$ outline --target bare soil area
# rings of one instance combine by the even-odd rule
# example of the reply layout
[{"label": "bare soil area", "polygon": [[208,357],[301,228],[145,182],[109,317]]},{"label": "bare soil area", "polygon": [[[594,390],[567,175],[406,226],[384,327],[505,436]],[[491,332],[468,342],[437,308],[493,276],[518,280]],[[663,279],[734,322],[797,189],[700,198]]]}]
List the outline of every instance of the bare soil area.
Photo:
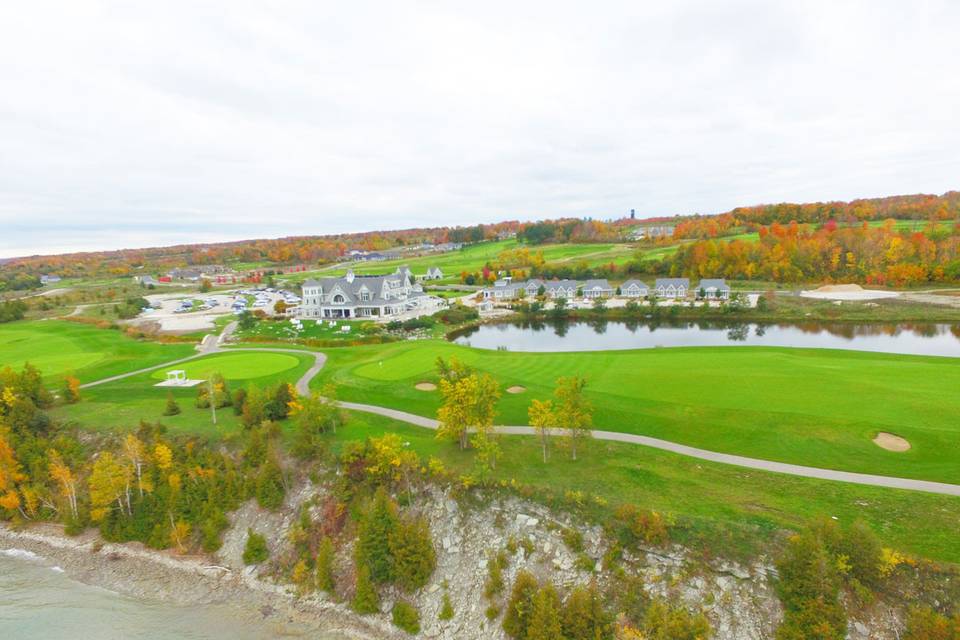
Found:
[{"label": "bare soil area", "polygon": [[886,432],[879,432],[873,441],[876,445],[886,450],[896,452],[904,452],[911,449],[911,445],[906,439]]}]

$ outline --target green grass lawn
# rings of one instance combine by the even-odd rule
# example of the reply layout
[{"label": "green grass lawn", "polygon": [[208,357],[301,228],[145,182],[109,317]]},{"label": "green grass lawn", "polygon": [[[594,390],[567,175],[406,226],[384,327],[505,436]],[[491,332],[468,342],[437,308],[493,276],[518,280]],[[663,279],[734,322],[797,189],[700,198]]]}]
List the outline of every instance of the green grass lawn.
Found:
[{"label": "green grass lawn", "polygon": [[49,383],[56,384],[66,375],[74,375],[83,382],[87,382],[191,355],[195,351],[192,344],[162,344],[129,338],[117,330],[101,329],[89,325],[51,320],[17,322],[0,325],[0,367],[10,366],[17,370],[28,361],[39,369]]},{"label": "green grass lawn", "polygon": [[[199,389],[189,388],[155,387],[157,381],[165,378],[166,368],[153,371],[83,390],[81,403],[57,407],[50,412],[54,418],[74,421],[83,426],[96,429],[122,429],[135,428],[140,420],[163,423],[175,431],[222,437],[238,433],[241,428],[239,421],[230,408],[221,409],[218,413],[218,425],[211,424],[210,411],[198,409],[193,405]],[[315,361],[311,353],[294,354],[238,352],[212,355],[175,366],[185,370],[190,378],[203,378],[213,372],[220,372],[226,379],[228,389],[232,390],[252,384],[262,388],[273,386],[281,381],[295,383]],[[182,409],[181,414],[168,417],[162,416],[168,394],[172,394]]]},{"label": "green grass lawn", "polygon": [[[364,335],[362,328],[376,324],[371,321],[364,321],[338,320],[334,328],[327,322],[320,322],[310,319],[303,319],[301,323],[303,328],[300,332],[288,320],[280,321],[260,321],[255,323],[251,329],[237,331],[236,335],[241,338],[253,338],[282,341],[304,339],[337,340],[352,340]],[[349,326],[351,330],[346,332],[342,331],[343,326]]]},{"label": "green grass lawn", "polygon": [[[675,348],[608,352],[555,353],[521,353],[485,351],[434,340],[326,350],[330,360],[313,385],[336,382],[342,399],[392,407],[433,417],[439,404],[438,393],[415,390],[416,382],[436,379],[435,359],[455,356],[479,370],[492,374],[503,388],[522,384],[528,392],[512,395],[504,393],[498,405],[500,424],[526,424],[530,399],[550,397],[557,376],[580,374],[588,379],[588,394],[595,407],[595,428],[647,435],[712,450],[825,468],[960,483],[960,422],[960,361],[955,359],[830,350],[750,347]],[[894,433],[909,440],[913,448],[904,454],[885,451],[871,442],[878,430]]]},{"label": "green grass lawn", "polygon": [[[442,282],[457,281],[461,272],[475,272],[481,270],[486,262],[496,262],[500,253],[521,246],[515,239],[469,245],[458,251],[377,262],[364,262],[348,265],[357,274],[378,274],[391,273],[399,266],[408,265],[416,275],[423,275],[432,266],[440,267],[445,277]],[[531,252],[542,251],[546,261],[552,263],[584,260],[592,266],[613,262],[622,263],[632,258],[636,248],[628,244],[553,244],[549,245],[529,246]],[[301,273],[303,277],[334,276],[343,275],[349,267],[345,265],[341,267]]]},{"label": "green grass lawn", "polygon": [[[662,451],[616,443],[595,441],[588,444],[575,463],[561,451],[554,451],[550,461],[544,465],[534,438],[504,437],[500,440],[503,454],[493,477],[515,481],[558,496],[569,490],[605,498],[611,508],[625,501],[673,515],[677,523],[673,539],[726,556],[739,553],[748,558],[771,542],[782,528],[798,529],[815,517],[836,517],[845,524],[861,517],[870,524],[886,545],[937,560],[960,562],[960,549],[954,539],[960,525],[960,498],[814,480],[751,470],[697,460]],[[473,452],[461,452],[453,443],[436,441],[434,432],[369,414],[351,412],[349,423],[334,436],[338,444],[396,431],[424,458],[438,456],[448,468],[466,474],[473,470]]]}]

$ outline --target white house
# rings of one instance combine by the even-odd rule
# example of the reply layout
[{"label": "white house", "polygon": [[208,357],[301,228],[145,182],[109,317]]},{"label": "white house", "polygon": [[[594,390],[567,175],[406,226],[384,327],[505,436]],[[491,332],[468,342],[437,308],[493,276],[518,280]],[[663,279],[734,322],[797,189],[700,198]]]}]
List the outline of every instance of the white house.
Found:
[{"label": "white house", "polygon": [[655,282],[654,291],[657,297],[670,299],[685,298],[689,290],[689,278],[658,278]]},{"label": "white house", "polygon": [[297,316],[308,318],[371,318],[395,315],[417,306],[416,298],[423,295],[415,292],[409,278],[404,273],[376,276],[357,276],[349,269],[343,278],[310,279],[303,283],[302,300],[297,310]]},{"label": "white house", "polygon": [[544,282],[547,297],[554,299],[561,298],[572,299],[576,297],[578,286],[578,282],[571,280],[556,280]]},{"label": "white house", "polygon": [[624,281],[620,288],[622,296],[630,298],[637,298],[646,297],[649,293],[649,289],[647,285],[641,281],[634,279]]},{"label": "white house", "polygon": [[696,291],[696,296],[708,299],[729,299],[731,288],[726,284],[725,279],[701,279]]},{"label": "white house", "polygon": [[604,298],[613,297],[614,290],[606,279],[592,279],[586,281],[583,287],[583,297],[589,299]]},{"label": "white house", "polygon": [[439,280],[443,278],[443,273],[439,267],[429,267],[423,280]]}]

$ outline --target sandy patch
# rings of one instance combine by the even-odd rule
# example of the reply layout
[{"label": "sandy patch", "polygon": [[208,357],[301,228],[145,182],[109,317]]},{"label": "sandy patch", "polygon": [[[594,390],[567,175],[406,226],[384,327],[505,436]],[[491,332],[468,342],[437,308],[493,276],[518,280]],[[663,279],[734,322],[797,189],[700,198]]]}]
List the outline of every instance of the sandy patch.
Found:
[{"label": "sandy patch", "polygon": [[873,441],[876,445],[886,450],[896,452],[904,452],[911,449],[910,443],[904,438],[885,432],[879,432]]},{"label": "sandy patch", "polygon": [[517,394],[522,393],[526,391],[526,387],[515,385],[515,386],[508,387],[506,391],[511,394]]},{"label": "sandy patch", "polygon": [[422,391],[435,391],[437,388],[436,384],[429,382],[420,382],[415,385],[415,389]]},{"label": "sandy patch", "polygon": [[872,290],[863,289],[859,284],[835,284],[833,285],[825,285],[813,290],[801,291],[800,297],[819,299],[857,301],[899,297],[900,293],[892,291]]}]

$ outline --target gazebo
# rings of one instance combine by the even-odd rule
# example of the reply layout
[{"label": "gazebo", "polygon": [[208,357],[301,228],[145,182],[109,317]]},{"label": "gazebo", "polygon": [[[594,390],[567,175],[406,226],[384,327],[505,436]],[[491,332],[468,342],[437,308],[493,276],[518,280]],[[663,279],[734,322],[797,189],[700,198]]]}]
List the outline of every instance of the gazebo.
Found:
[{"label": "gazebo", "polygon": [[186,374],[184,370],[171,370],[166,373],[167,379],[167,384],[171,386],[178,386],[185,385],[187,382]]}]

